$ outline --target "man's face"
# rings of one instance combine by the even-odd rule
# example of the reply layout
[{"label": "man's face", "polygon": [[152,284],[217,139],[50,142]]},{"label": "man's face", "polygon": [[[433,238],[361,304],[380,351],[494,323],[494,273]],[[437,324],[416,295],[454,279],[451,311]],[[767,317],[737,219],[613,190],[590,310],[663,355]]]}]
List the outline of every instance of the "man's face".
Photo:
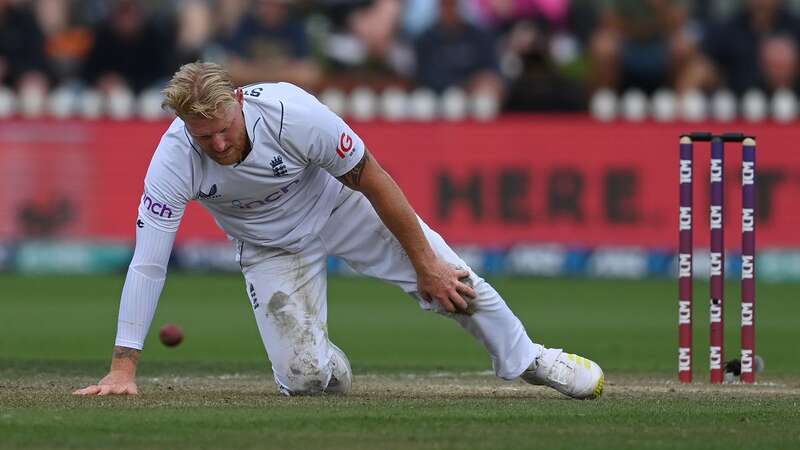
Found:
[{"label": "man's face", "polygon": [[249,149],[249,142],[246,131],[242,110],[242,96],[241,91],[237,89],[236,102],[221,106],[213,119],[195,116],[184,118],[188,132],[205,153],[216,162],[221,165],[231,165],[241,162]]}]

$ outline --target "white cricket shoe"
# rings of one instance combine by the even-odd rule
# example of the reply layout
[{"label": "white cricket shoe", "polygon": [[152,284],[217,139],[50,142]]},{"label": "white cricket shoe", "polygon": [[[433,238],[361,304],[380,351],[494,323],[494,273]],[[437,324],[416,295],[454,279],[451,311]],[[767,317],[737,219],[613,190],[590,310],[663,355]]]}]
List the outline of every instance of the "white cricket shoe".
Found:
[{"label": "white cricket shoe", "polygon": [[602,369],[594,362],[578,355],[565,353],[560,349],[545,349],[542,353],[520,377],[530,384],[549,386],[564,394],[577,399],[594,399],[600,397],[603,391],[604,383],[604,375]]},{"label": "white cricket shoe", "polygon": [[348,393],[351,389],[352,385],[352,371],[350,363],[345,353],[339,348],[331,342],[330,344],[333,350],[331,359],[332,375],[325,392],[329,393],[344,394]]}]

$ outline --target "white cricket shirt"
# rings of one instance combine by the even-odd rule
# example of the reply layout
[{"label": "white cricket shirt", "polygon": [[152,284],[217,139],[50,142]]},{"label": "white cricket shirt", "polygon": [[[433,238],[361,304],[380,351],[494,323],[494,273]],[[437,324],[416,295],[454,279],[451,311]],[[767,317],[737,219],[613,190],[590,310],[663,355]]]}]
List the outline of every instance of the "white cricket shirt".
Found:
[{"label": "white cricket shirt", "polygon": [[365,150],[364,143],[345,122],[315,98],[298,87],[288,83],[264,83],[245,87],[243,113],[252,151],[237,165],[223,166],[208,157],[192,139],[181,119],[177,117],[163,136],[152,158],[145,180],[144,192],[139,208],[139,218],[154,228],[169,232],[176,232],[188,201],[196,200],[209,210],[219,225],[229,236],[254,245],[277,247],[296,252],[303,247],[304,241],[316,235],[329,217],[342,184],[333,178],[346,174],[361,160]]}]

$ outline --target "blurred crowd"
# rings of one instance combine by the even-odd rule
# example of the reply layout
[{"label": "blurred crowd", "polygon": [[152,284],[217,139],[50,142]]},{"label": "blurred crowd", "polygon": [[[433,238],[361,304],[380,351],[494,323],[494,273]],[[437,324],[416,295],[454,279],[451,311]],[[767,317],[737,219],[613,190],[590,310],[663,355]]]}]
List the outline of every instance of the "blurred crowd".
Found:
[{"label": "blurred crowd", "polygon": [[633,87],[651,93],[666,86],[678,93],[694,90],[709,92],[724,87],[738,94],[754,87],[769,92],[798,89],[798,37],[800,33],[800,0],[259,0],[0,0],[0,83],[13,90],[69,88],[98,90],[126,89],[134,93],[161,87],[181,64],[201,59],[223,63],[239,85],[260,81],[290,81],[318,93],[331,87],[347,92],[364,85],[374,90],[427,88],[438,94],[456,86],[469,94],[481,93],[501,100],[504,110],[563,111],[584,109],[591,94],[604,87],[620,92]]}]

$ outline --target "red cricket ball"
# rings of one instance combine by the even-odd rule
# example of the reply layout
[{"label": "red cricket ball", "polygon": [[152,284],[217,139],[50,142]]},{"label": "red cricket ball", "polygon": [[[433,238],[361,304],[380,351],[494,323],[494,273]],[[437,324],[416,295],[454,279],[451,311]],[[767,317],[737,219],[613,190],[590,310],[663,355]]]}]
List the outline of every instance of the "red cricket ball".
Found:
[{"label": "red cricket ball", "polygon": [[183,333],[181,329],[177,325],[173,324],[166,324],[160,329],[159,336],[162,343],[166,346],[171,347],[176,346],[182,342],[183,338]]}]

